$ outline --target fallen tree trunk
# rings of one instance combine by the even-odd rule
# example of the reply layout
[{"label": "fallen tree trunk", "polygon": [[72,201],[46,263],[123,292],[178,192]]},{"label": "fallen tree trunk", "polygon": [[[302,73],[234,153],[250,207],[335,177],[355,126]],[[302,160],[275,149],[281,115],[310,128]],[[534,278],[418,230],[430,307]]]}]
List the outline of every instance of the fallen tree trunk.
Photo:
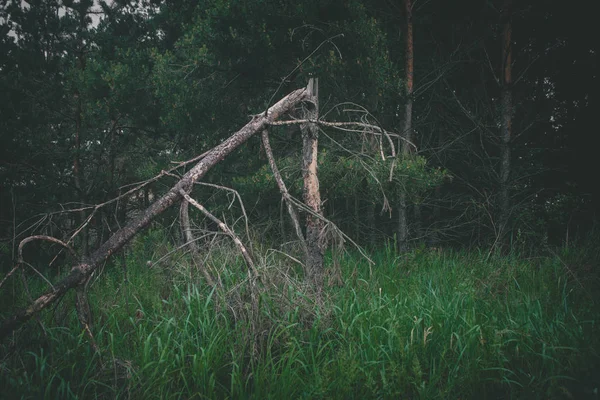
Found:
[{"label": "fallen tree trunk", "polygon": [[307,89],[303,88],[290,93],[270,108],[264,113],[254,116],[252,120],[222,143],[211,150],[191,169],[164,195],[147,208],[140,217],[135,219],[112,235],[108,240],[81,262],[73,266],[69,274],[59,282],[53,285],[52,289],[43,294],[36,299],[26,308],[14,314],[0,325],[0,340],[10,334],[37,313],[47,307],[71,289],[83,282],[105,261],[132,239],[136,234],[149,225],[151,221],[182,198],[182,192],[188,192],[194,183],[201,178],[215,165],[255,134],[261,132],[282,115],[289,111],[297,104],[308,99]]}]

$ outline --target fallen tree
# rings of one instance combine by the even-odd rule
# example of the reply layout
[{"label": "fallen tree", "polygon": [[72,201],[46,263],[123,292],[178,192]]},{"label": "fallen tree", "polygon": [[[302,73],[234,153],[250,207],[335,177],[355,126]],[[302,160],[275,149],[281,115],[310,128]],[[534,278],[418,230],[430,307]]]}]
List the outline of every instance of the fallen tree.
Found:
[{"label": "fallen tree", "polygon": [[[116,232],[104,243],[87,257],[73,265],[68,275],[57,283],[52,285],[51,289],[38,297],[27,307],[19,311],[0,324],[0,340],[10,334],[40,311],[44,309],[59,299],[71,289],[78,289],[78,301],[84,301],[80,295],[86,283],[94,271],[132,239],[138,233],[150,224],[150,222],[167,209],[182,199],[184,194],[189,192],[196,181],[200,179],[214,166],[254,135],[261,132],[283,115],[291,110],[297,105],[310,99],[310,91],[303,87],[290,93],[263,113],[253,116],[252,120],[222,143],[206,153],[168,192],[154,202],[138,217]],[[86,313],[86,304],[79,304],[78,313]],[[86,329],[85,316],[80,316],[80,320]]]},{"label": "fallen tree", "polygon": [[[48,282],[50,290],[33,300],[28,307],[17,312],[0,324],[0,340],[13,332],[21,325],[59,299],[72,289],[76,290],[75,304],[79,321],[94,347],[94,339],[90,329],[90,309],[87,300],[86,287],[93,273],[159,215],[177,202],[183,203],[180,212],[186,245],[195,243],[189,227],[188,203],[199,209],[217,223],[223,232],[232,238],[241,252],[247,265],[252,285],[259,277],[250,254],[233,231],[190,197],[192,187],[214,166],[254,135],[260,133],[269,159],[269,163],[289,212],[304,253],[306,277],[319,294],[323,283],[323,251],[327,229],[342,240],[351,242],[368,261],[372,262],[357,244],[322,215],[317,172],[317,141],[319,127],[327,127],[346,132],[366,133],[378,138],[380,155],[384,161],[387,157],[383,150],[384,137],[390,145],[391,157],[395,160],[396,152],[391,136],[404,140],[398,135],[387,132],[381,126],[368,123],[366,116],[371,115],[365,110],[361,110],[362,121],[332,122],[319,119],[317,85],[316,79],[310,79],[307,87],[293,91],[264,112],[253,116],[251,121],[219,145],[191,160],[179,163],[171,171],[163,171],[157,176],[138,185],[121,196],[98,205],[69,211],[93,210],[87,219],[66,243],[47,236],[32,236],[22,240],[18,250],[21,255],[23,245],[34,240],[49,240],[65,247],[73,257],[77,258],[76,252],[68,244],[84,228],[98,209],[134,192],[165,175],[175,176],[171,172],[185,165],[196,163],[169,191],[153,203],[139,216],[117,231],[95,251],[74,264],[67,276],[55,284]],[[300,124],[303,135],[303,152],[304,204],[290,196],[278,170],[268,140],[268,126]],[[282,116],[293,111],[299,105],[304,106],[303,118],[284,121],[277,120]],[[302,233],[296,209],[306,214],[306,236]],[[18,263],[0,282],[0,287],[21,266],[25,264],[20,255]],[[215,286],[207,270],[203,270],[208,283]],[[391,181],[394,163],[389,173]],[[256,299],[256,292],[251,295]]]}]

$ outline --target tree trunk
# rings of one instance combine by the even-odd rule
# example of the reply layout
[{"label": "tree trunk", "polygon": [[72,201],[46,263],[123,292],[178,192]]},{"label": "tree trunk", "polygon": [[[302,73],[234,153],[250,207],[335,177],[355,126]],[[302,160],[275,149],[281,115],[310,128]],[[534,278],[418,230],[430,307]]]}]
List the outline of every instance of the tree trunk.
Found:
[{"label": "tree trunk", "polygon": [[400,194],[398,209],[397,241],[398,249],[399,252],[405,252],[408,248],[408,234],[407,211],[406,194],[403,188]]},{"label": "tree trunk", "polygon": [[[81,144],[83,124],[83,115],[81,92],[76,88],[73,95],[75,102],[75,133],[74,144],[73,167],[73,172],[74,182],[78,197],[81,206],[85,205],[85,195],[83,185],[83,174],[80,155],[81,151]],[[81,231],[81,252],[84,256],[88,254],[88,227],[84,227]],[[83,73],[86,63],[85,56],[81,48],[77,57],[77,64],[79,69]],[[84,223],[86,219],[85,211],[78,212],[77,224],[80,225]],[[81,47],[84,45],[80,43],[79,46]]]},{"label": "tree trunk", "polygon": [[355,240],[359,241],[359,237],[361,233],[360,230],[360,202],[359,195],[355,193],[354,198],[354,220],[355,236]]},{"label": "tree trunk", "polygon": [[[406,96],[403,135],[406,140],[402,142],[402,153],[405,157],[412,153],[413,149],[410,144],[414,141],[414,134],[412,126],[413,91],[414,67],[413,40],[413,33],[412,10],[411,0],[404,0],[406,23],[406,30],[405,53],[406,63],[405,68]],[[400,194],[398,210],[398,227],[397,238],[399,251],[405,251],[408,246],[407,198],[405,187]]]},{"label": "tree trunk", "polygon": [[261,131],[282,115],[293,109],[297,104],[310,98],[306,87],[291,93],[269,108],[266,112],[256,116],[241,129],[210,151],[191,169],[186,173],[182,179],[160,198],[153,203],[139,216],[117,231],[102,245],[81,262],[73,266],[69,274],[45,293],[32,302],[27,308],[21,310],[2,322],[0,326],[0,339],[8,335],[33,316],[60,298],[69,290],[84,282],[95,270],[133,238],[136,234],[149,225],[152,220],[182,198],[181,191],[188,191],[196,181],[203,177],[208,171],[256,133]]},{"label": "tree trunk", "polygon": [[375,205],[370,199],[367,203],[366,215],[368,230],[367,237],[367,241],[372,245],[375,241],[376,230],[375,223]]},{"label": "tree trunk", "polygon": [[[318,217],[323,215],[321,207],[321,201],[317,171],[318,145],[318,127],[312,123],[302,125],[303,148],[302,169],[304,185],[303,190],[304,202],[312,212],[307,215],[306,219],[307,268],[309,274],[308,278],[315,287],[319,293],[323,286],[323,249],[324,245],[323,234],[323,221]],[[305,103],[306,107],[303,118],[314,120],[318,119],[319,112],[318,105],[318,79],[311,77],[307,89],[307,95],[310,99]]]},{"label": "tree trunk", "polygon": [[423,237],[422,223],[421,206],[418,202],[413,205],[413,216],[414,220],[413,227],[413,231],[414,239],[418,240],[417,244],[421,242]]},{"label": "tree trunk", "polygon": [[504,26],[502,50],[501,104],[500,145],[500,185],[499,204],[500,214],[498,235],[501,243],[508,229],[510,209],[510,192],[509,188],[510,184],[511,156],[510,139],[511,141],[513,108],[512,101],[512,53],[511,0],[505,0],[504,8],[502,12]]},{"label": "tree trunk", "polygon": [[[441,227],[441,212],[442,190],[442,185],[438,185],[435,189],[434,194],[433,219],[433,231],[431,241],[432,246],[438,247],[440,243],[440,233],[439,231]],[[438,145],[437,143],[438,150],[437,150],[439,166],[443,166],[443,161],[441,157],[441,153],[444,145],[444,129],[438,129]],[[441,112],[441,106],[440,108],[440,114]]]}]

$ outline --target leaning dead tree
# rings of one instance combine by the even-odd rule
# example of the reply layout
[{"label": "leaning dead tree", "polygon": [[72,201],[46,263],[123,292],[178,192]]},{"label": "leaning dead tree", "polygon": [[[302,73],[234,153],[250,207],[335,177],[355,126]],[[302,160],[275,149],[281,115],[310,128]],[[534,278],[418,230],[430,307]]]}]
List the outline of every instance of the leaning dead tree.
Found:
[{"label": "leaning dead tree", "polygon": [[[189,225],[188,205],[193,205],[214,221],[225,234],[232,238],[247,263],[251,287],[260,279],[249,250],[234,232],[190,196],[193,186],[214,166],[254,135],[261,132],[264,147],[272,170],[302,246],[305,258],[305,273],[307,281],[314,285],[319,294],[323,284],[323,253],[326,228],[332,230],[341,238],[357,246],[362,255],[368,258],[356,243],[323,216],[317,174],[318,136],[320,127],[327,127],[346,132],[368,133],[379,139],[382,158],[386,158],[383,149],[384,138],[390,144],[392,158],[396,156],[392,136],[405,140],[398,135],[389,133],[379,126],[370,124],[364,121],[332,122],[319,120],[317,79],[311,79],[307,87],[292,92],[264,112],[254,116],[250,122],[219,145],[192,160],[180,163],[176,168],[196,162],[194,166],[165,194],[148,207],[141,215],[116,232],[96,250],[72,266],[69,274],[57,283],[50,284],[50,290],[33,300],[29,306],[17,312],[0,324],[0,339],[10,334],[40,311],[48,307],[72,289],[76,290],[76,305],[79,321],[89,337],[94,341],[89,326],[89,307],[86,294],[86,286],[93,273],[108,259],[118,251],[160,214],[176,203],[181,202],[182,229],[187,243],[195,243]],[[290,196],[278,170],[268,139],[268,126],[300,124],[303,140],[302,166],[304,182],[304,203]],[[302,119],[278,121],[283,115],[290,114],[298,105],[303,107]],[[306,216],[306,235],[302,231],[297,211],[302,211]],[[48,240],[63,243],[52,238],[31,237],[23,240],[20,247],[33,240]],[[99,208],[113,200],[93,207],[89,220]],[[208,282],[214,284],[209,273],[200,266]],[[17,266],[0,282],[0,289],[6,279],[15,271]],[[164,171],[150,181],[171,173]],[[67,243],[62,244],[74,255],[74,251]],[[142,184],[126,193],[140,189]]]},{"label": "leaning dead tree", "polygon": [[71,289],[80,288],[87,282],[92,273],[98,269],[100,265],[118,251],[139,232],[150,224],[150,222],[167,209],[182,199],[184,193],[188,193],[196,181],[200,179],[215,165],[255,134],[261,132],[273,122],[302,102],[309,98],[307,87],[292,92],[271,107],[264,113],[254,116],[252,120],[222,143],[206,153],[202,159],[191,169],[165,194],[148,207],[141,215],[116,232],[103,244],[96,250],[79,262],[73,265],[68,275],[57,283],[49,290],[33,301],[29,306],[10,317],[0,325],[0,338],[7,336],[37,313],[50,305],[60,298]]}]

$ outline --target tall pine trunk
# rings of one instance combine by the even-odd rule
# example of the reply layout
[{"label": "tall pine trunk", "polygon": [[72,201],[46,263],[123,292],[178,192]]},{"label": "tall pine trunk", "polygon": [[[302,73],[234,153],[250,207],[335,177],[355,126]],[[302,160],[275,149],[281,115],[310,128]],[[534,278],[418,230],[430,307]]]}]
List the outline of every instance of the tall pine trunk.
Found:
[{"label": "tall pine trunk", "polygon": [[[434,229],[431,238],[431,244],[435,247],[439,246],[440,242],[440,233],[439,231],[441,227],[441,211],[440,204],[442,200],[442,185],[438,185],[435,189],[434,194],[433,219],[433,225]],[[438,145],[437,143],[438,150],[438,154],[439,164],[443,165],[440,153],[442,150],[444,143],[444,129],[438,129]]]},{"label": "tall pine trunk", "polygon": [[[406,100],[405,106],[403,136],[406,140],[402,142],[402,153],[406,158],[412,151],[410,143],[412,143],[414,134],[412,126],[413,90],[414,66],[413,43],[413,34],[412,7],[411,0],[404,0],[406,23],[405,58],[406,58],[405,73],[405,80],[406,86],[405,90]],[[407,196],[406,189],[402,188],[400,194],[398,210],[398,225],[397,238],[399,251],[405,251],[408,246],[408,231],[407,208]]]},{"label": "tall pine trunk", "polygon": [[508,230],[511,203],[510,198],[511,149],[510,144],[512,132],[512,116],[513,112],[512,95],[512,45],[511,6],[511,0],[505,0],[502,16],[504,27],[502,46],[502,65],[501,88],[501,110],[500,133],[500,156],[499,209],[500,213],[498,234],[501,242],[503,240]]},{"label": "tall pine trunk", "polygon": [[[83,126],[83,110],[81,94],[77,87],[73,94],[75,105],[75,133],[73,153],[73,177],[78,199],[82,207],[86,203],[83,179],[83,169],[81,163],[81,145]],[[81,251],[83,255],[88,255],[88,230],[86,226],[81,232],[81,240],[82,242]],[[85,56],[82,43],[79,43],[81,47],[77,56],[77,65],[82,74],[86,66]],[[80,211],[76,220],[78,226],[83,224],[86,218],[85,210]]]}]

